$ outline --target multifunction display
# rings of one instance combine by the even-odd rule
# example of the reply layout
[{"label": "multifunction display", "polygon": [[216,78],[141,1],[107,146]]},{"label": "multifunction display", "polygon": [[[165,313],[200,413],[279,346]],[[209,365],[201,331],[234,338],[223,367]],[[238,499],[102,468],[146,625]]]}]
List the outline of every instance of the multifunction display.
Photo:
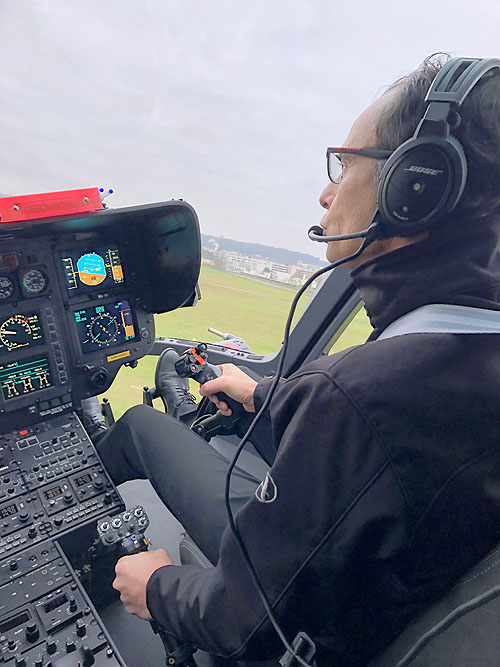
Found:
[{"label": "multifunction display", "polygon": [[44,341],[43,333],[39,317],[37,313],[25,314],[14,314],[0,322],[0,355],[19,349],[43,345]]},{"label": "multifunction display", "polygon": [[102,348],[115,346],[136,338],[136,336],[131,309],[128,300],[122,300],[110,304],[94,306],[74,312],[78,336],[83,353],[89,353]]},{"label": "multifunction display", "polygon": [[0,364],[0,389],[5,400],[9,400],[48,388],[53,386],[48,360],[46,357],[33,357],[26,359]]},{"label": "multifunction display", "polygon": [[94,248],[74,249],[60,253],[62,263],[69,296],[117,287],[124,282],[123,269],[118,249],[115,243],[104,246],[99,246]]}]

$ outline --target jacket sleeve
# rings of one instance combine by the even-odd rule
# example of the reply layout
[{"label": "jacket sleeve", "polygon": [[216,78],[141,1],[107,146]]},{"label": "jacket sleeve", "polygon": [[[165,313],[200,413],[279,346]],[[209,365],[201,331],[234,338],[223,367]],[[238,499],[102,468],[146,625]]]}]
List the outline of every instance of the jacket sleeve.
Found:
[{"label": "jacket sleeve", "polygon": [[[273,437],[272,431],[270,410],[268,408],[262,415],[252,433],[250,440],[259,454],[270,467],[273,464],[277,450],[277,444]],[[254,403],[256,412],[259,412],[268,394],[274,378],[273,376],[267,376],[260,380],[254,392]],[[281,377],[278,382],[277,390],[287,381]]]},{"label": "jacket sleeve", "polygon": [[[367,421],[361,417],[347,396],[323,373],[303,371],[285,382],[273,399],[271,414],[274,441],[280,446],[270,474],[266,499],[255,496],[236,514],[236,524],[252,563],[279,622],[290,641],[300,629],[317,633],[318,618],[328,618],[329,632],[341,638],[346,616],[344,604],[350,595],[356,595],[353,569],[359,568],[360,554],[382,550],[385,558],[398,538],[390,512],[401,499],[391,497],[395,492],[389,467]],[[147,585],[147,604],[154,619],[170,632],[190,643],[214,654],[256,660],[281,654],[283,650],[267,616],[237,542],[230,529],[226,528],[222,538],[217,566],[208,570],[192,566],[162,567],[153,574]],[[385,500],[374,501],[374,496],[382,483]],[[373,527],[378,526],[375,540]]]}]

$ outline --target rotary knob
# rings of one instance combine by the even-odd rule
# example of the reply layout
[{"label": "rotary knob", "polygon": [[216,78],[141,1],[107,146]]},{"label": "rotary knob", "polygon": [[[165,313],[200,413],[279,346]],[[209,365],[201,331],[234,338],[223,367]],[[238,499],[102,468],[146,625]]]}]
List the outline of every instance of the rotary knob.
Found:
[{"label": "rotary knob", "polygon": [[51,655],[56,652],[57,648],[57,642],[52,638],[47,638],[45,646],[46,650],[49,655]]},{"label": "rotary knob", "polygon": [[9,567],[10,571],[16,571],[18,568],[18,562],[14,560],[11,560],[9,563]]},{"label": "rotary knob", "polygon": [[32,620],[27,623],[25,630],[26,640],[32,643],[36,641],[39,637],[40,633],[37,625],[35,621]]},{"label": "rotary knob", "polygon": [[68,637],[65,644],[66,652],[69,653],[74,652],[76,649],[76,644],[74,640],[72,638]]},{"label": "rotary knob", "polygon": [[83,637],[86,633],[86,625],[81,618],[76,621],[76,633],[79,637]]},{"label": "rotary knob", "polygon": [[94,480],[94,482],[93,484],[95,489],[98,490],[102,489],[104,486],[104,482],[102,478],[98,477]]}]

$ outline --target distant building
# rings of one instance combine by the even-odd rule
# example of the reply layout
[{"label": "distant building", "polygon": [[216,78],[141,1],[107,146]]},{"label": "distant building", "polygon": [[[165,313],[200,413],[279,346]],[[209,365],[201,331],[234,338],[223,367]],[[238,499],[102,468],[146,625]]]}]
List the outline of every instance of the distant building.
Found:
[{"label": "distant building", "polygon": [[296,265],[290,265],[274,262],[268,258],[257,256],[249,256],[233,251],[215,250],[214,245],[212,243],[210,249],[215,258],[214,263],[215,267],[235,273],[242,273],[248,275],[252,275],[286,284],[298,286],[302,285],[317,268],[300,262]]}]

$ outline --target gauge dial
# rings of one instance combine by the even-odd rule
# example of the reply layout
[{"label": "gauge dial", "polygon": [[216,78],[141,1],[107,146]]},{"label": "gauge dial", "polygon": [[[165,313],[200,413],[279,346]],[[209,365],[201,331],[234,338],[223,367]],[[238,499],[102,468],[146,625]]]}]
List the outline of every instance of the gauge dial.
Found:
[{"label": "gauge dial", "polygon": [[5,276],[0,276],[0,300],[5,300],[9,298],[14,294],[15,290],[15,286],[13,281],[9,277]]},{"label": "gauge dial", "polygon": [[39,269],[33,268],[23,272],[21,279],[22,285],[26,292],[33,294],[37,294],[42,292],[46,289],[48,282],[48,277]]},{"label": "gauge dial", "polygon": [[36,317],[29,317],[23,314],[16,314],[4,321],[0,326],[0,342],[9,350],[27,346],[41,342],[42,338],[41,330]]},{"label": "gauge dial", "polygon": [[115,340],[119,332],[119,324],[117,318],[105,312],[104,312],[92,318],[90,322],[87,326],[90,339],[98,345],[108,345]]}]

